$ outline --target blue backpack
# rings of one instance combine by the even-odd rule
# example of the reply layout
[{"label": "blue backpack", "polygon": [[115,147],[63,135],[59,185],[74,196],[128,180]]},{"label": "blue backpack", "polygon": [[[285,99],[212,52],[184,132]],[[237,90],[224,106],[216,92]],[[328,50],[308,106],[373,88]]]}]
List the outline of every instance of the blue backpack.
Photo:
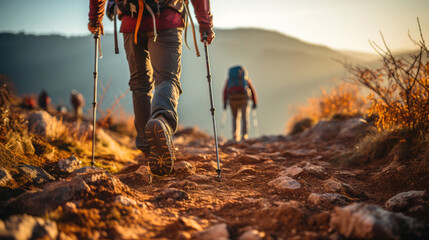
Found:
[{"label": "blue backpack", "polygon": [[228,94],[247,94],[248,86],[249,88],[247,72],[245,68],[241,66],[234,66],[236,67],[232,67],[229,69],[229,73],[227,85]]}]

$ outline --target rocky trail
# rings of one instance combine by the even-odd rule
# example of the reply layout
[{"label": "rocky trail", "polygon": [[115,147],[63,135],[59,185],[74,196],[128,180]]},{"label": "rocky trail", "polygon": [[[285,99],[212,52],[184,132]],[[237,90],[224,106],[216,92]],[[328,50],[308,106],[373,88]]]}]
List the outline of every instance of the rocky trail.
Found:
[{"label": "rocky trail", "polygon": [[[150,177],[145,159],[131,159],[120,172],[112,173],[98,167],[83,166],[76,157],[65,158],[43,167],[22,165],[13,171],[0,168],[1,186],[0,239],[153,239],[237,239],[241,240],[266,239],[429,239],[429,224],[428,165],[400,159],[394,148],[378,160],[362,164],[342,164],[341,159],[346,152],[356,147],[357,140],[368,128],[368,123],[357,117],[345,120],[334,120],[327,122],[320,122],[312,128],[292,136],[266,136],[241,142],[221,142],[220,151],[222,178],[216,179],[216,159],[212,137],[193,128],[182,129],[175,135],[176,161],[173,173],[167,177]],[[14,187],[18,181],[27,184]]]}]

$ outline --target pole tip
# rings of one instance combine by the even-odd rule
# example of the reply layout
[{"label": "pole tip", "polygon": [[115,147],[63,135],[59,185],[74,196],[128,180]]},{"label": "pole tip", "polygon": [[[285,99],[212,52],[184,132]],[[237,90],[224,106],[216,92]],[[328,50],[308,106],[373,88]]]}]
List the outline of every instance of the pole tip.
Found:
[{"label": "pole tip", "polygon": [[216,169],[217,174],[216,179],[218,179],[222,178],[221,174],[222,170],[220,169]]}]

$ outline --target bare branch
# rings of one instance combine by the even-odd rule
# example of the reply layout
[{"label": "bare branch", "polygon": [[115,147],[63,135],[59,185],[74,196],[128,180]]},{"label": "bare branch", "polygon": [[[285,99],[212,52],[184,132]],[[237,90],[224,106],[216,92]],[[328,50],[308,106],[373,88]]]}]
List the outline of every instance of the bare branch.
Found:
[{"label": "bare branch", "polygon": [[377,53],[378,54],[383,57],[384,57],[385,53],[386,54],[382,48],[377,45],[374,41],[369,40],[369,43],[370,45]]},{"label": "bare branch", "polygon": [[420,23],[419,18],[417,18],[418,25],[421,39],[421,44],[422,46],[426,46],[422,31]]}]

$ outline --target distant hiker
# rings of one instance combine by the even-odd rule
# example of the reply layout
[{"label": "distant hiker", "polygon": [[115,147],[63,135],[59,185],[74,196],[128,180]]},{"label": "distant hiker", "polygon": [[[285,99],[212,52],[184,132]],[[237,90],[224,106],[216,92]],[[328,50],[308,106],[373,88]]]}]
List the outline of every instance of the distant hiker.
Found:
[{"label": "distant hiker", "polygon": [[[156,175],[167,175],[172,171],[174,163],[174,148],[172,138],[177,129],[178,121],[177,109],[179,96],[182,92],[180,82],[182,47],[182,34],[189,15],[188,1],[178,0],[117,0],[118,18],[123,21],[120,30],[123,34],[124,45],[130,72],[129,84],[132,94],[135,117],[135,127],[137,131],[136,145],[149,159],[149,165],[152,173]],[[213,23],[209,0],[191,0],[199,25],[199,30],[202,42],[205,33],[209,45],[215,37],[212,27]],[[90,0],[90,7],[88,28],[92,34],[104,32],[102,22],[106,0]],[[155,93],[151,92],[155,87]]]},{"label": "distant hiker", "polygon": [[39,96],[38,99],[38,101],[39,107],[46,111],[48,111],[49,106],[51,102],[51,100],[49,96],[45,90],[42,90],[42,91]]},{"label": "distant hiker", "polygon": [[250,123],[250,105],[248,105],[249,98],[251,98],[253,102],[252,108],[256,110],[257,104],[257,98],[255,89],[251,80],[248,76],[247,70],[241,66],[234,66],[229,69],[229,74],[224,88],[223,97],[224,109],[228,108],[227,107],[227,103],[229,102],[232,114],[232,127],[233,139],[236,141],[244,140],[248,139],[248,131]]},{"label": "distant hiker", "polygon": [[83,114],[83,107],[85,104],[85,100],[82,94],[73,89],[71,92],[71,103],[74,109],[74,117],[76,121],[80,122],[82,118]]},{"label": "distant hiker", "polygon": [[26,109],[27,109],[31,110],[36,109],[37,105],[36,106],[36,102],[34,98],[30,96],[26,96],[28,97],[24,97],[23,103],[22,106]]}]

